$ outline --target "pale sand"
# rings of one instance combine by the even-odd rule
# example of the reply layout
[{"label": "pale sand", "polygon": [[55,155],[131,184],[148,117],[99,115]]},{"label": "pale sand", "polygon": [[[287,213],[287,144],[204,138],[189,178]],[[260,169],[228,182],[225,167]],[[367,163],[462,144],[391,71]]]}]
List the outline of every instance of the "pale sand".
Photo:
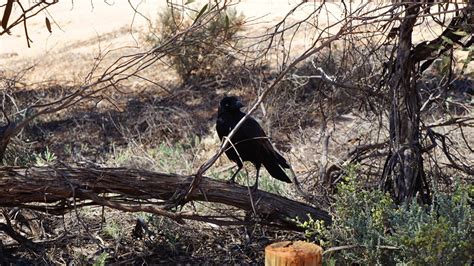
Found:
[{"label": "pale sand", "polygon": [[[49,33],[45,25],[46,13],[41,13],[28,21],[28,28],[30,37],[33,41],[31,48],[27,47],[23,26],[19,25],[14,28],[11,35],[1,35],[0,40],[0,71],[15,71],[28,65],[35,64],[39,66],[55,66],[65,73],[61,78],[56,73],[54,78],[82,79],[87,70],[71,70],[78,61],[92,62],[101,52],[122,47],[135,47],[142,50],[144,44],[140,41],[151,22],[156,22],[158,13],[166,7],[166,0],[134,0],[130,2],[136,7],[142,15],[135,13],[128,1],[122,0],[109,1],[110,5],[103,1],[85,1],[81,1],[61,1],[48,10],[53,32]],[[235,5],[238,11],[243,13],[256,30],[248,31],[254,34],[259,34],[282,19],[300,1],[290,0],[242,0]],[[342,18],[343,14],[341,4],[327,3],[327,15],[321,20],[327,23],[332,23]],[[291,16],[289,21],[302,18],[316,8],[320,4],[311,2],[306,4]],[[292,47],[294,56],[298,54],[298,50],[308,47],[311,41],[304,33],[297,37]],[[433,38],[434,34],[440,31],[435,28],[422,28],[416,41]],[[191,4],[198,10],[207,1],[202,1]],[[352,2],[353,8],[359,6],[361,2]],[[50,78],[46,72],[44,78]]]}]

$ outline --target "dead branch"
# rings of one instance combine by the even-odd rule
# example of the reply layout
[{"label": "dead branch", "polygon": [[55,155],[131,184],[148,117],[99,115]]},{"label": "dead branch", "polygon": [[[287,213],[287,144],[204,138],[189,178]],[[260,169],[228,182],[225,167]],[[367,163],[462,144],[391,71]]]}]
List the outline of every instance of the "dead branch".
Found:
[{"label": "dead branch", "polygon": [[[121,168],[98,168],[36,167],[32,168],[18,167],[2,167],[0,171],[0,207],[19,207],[28,208],[55,214],[63,214],[75,208],[94,205],[99,206],[104,206],[128,212],[148,212],[168,217],[182,223],[186,219],[199,220],[219,224],[235,224],[235,220],[223,220],[222,217],[214,218],[189,212],[173,212],[166,210],[165,206],[174,195],[187,190],[194,177],[171,174],[159,173],[142,170]],[[332,219],[327,212],[314,207],[263,191],[253,193],[251,200],[247,187],[234,184],[229,184],[204,177],[197,190],[191,196],[190,201],[198,201],[219,203],[235,207],[245,211],[255,211],[263,224],[298,230],[294,219],[307,220],[308,214],[315,218],[330,223]]]}]

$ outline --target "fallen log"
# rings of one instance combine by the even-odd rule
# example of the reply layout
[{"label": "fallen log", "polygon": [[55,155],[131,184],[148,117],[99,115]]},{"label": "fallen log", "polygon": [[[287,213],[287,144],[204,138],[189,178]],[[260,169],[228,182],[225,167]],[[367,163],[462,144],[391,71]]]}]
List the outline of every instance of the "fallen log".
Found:
[{"label": "fallen log", "polygon": [[[238,224],[235,219],[204,216],[189,212],[171,212],[164,207],[177,195],[186,191],[194,177],[172,174],[167,174],[135,169],[119,168],[81,168],[59,167],[1,167],[0,172],[0,207],[20,207],[33,209],[55,214],[62,214],[79,207],[95,205],[108,207],[130,212],[148,212],[169,217],[179,222],[189,219],[200,220],[223,225]],[[262,191],[252,192],[251,198],[247,187],[236,184],[229,184],[205,177],[189,200],[224,204],[257,214],[261,223],[296,230],[298,229],[294,220],[297,216],[300,221],[308,220],[308,214],[314,219],[322,220],[329,224],[331,219],[327,212],[300,202],[288,199],[281,196]]]}]

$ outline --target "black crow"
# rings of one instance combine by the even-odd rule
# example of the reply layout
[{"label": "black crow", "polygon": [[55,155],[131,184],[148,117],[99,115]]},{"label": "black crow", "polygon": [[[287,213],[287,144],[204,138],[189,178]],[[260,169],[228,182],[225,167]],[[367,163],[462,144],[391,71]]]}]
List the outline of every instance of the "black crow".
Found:
[{"label": "black crow", "polygon": [[[256,120],[249,116],[239,128],[235,134],[231,139],[231,144],[228,145],[225,152],[228,158],[233,161],[238,165],[238,169],[232,176],[229,182],[234,182],[236,174],[243,168],[243,161],[249,161],[253,163],[256,168],[256,181],[252,188],[256,190],[258,186],[259,171],[262,164],[263,164],[271,176],[284,182],[291,183],[291,181],[282,168],[289,168],[289,164],[275,149],[262,128]],[[246,114],[239,109],[244,106],[237,97],[232,96],[230,97],[224,97],[221,101],[218,110],[218,116],[216,124],[216,130],[221,140],[231,132],[231,131]]]}]

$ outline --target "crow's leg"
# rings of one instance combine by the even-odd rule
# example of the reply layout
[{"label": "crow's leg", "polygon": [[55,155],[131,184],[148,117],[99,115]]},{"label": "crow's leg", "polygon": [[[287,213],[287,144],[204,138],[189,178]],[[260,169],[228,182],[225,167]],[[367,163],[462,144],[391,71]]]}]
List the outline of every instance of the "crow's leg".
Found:
[{"label": "crow's leg", "polygon": [[227,182],[229,184],[235,183],[235,178],[236,176],[243,167],[243,164],[240,162],[238,162],[237,165],[238,165],[238,169],[237,170]]},{"label": "crow's leg", "polygon": [[258,190],[258,184],[259,174],[260,166],[256,166],[256,178],[255,183],[251,188],[253,192],[254,190],[254,192]]}]

